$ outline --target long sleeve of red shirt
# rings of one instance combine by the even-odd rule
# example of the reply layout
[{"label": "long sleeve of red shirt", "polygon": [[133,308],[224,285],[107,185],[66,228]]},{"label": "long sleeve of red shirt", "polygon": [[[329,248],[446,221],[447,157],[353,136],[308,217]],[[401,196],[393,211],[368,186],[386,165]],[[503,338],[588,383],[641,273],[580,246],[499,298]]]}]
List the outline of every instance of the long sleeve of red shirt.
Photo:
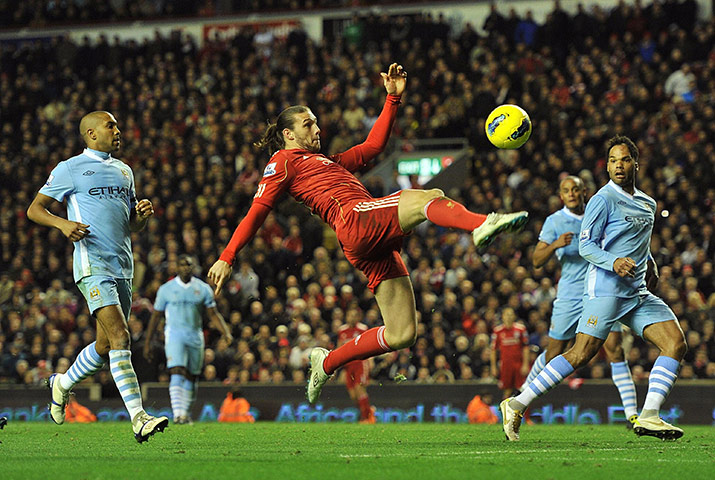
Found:
[{"label": "long sleeve of red shirt", "polygon": [[352,173],[360,169],[384,150],[386,146],[395,121],[401,97],[394,95],[387,95],[384,107],[372,128],[365,142],[355,146],[344,152],[331,157]]},{"label": "long sleeve of red shirt", "polygon": [[224,261],[232,265],[235,259],[237,252],[241,250],[256,233],[263,223],[272,209],[260,203],[253,202],[247,214],[235,230],[229,243],[221,255],[219,259]]}]

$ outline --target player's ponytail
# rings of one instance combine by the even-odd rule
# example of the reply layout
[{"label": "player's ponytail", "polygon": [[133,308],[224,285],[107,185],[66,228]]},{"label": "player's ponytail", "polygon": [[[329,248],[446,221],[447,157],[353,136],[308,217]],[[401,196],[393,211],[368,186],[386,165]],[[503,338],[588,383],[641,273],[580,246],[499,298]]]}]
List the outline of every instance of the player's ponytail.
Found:
[{"label": "player's ponytail", "polygon": [[270,155],[281,149],[285,148],[285,140],[282,133],[285,128],[292,129],[294,122],[294,115],[309,111],[308,107],[300,105],[288,107],[279,114],[276,123],[269,123],[261,139],[254,143],[254,146],[260,149],[268,149]]},{"label": "player's ponytail", "polygon": [[254,143],[254,146],[262,150],[263,149],[267,148],[271,155],[282,147],[280,143],[282,139],[277,138],[276,132],[277,130],[277,125],[269,123],[264,133],[260,139]]}]

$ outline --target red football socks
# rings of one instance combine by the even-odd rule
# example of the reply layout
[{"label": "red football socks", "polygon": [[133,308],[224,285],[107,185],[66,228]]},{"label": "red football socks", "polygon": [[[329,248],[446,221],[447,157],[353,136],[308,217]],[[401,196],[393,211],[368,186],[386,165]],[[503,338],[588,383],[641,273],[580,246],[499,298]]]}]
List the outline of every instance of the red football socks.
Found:
[{"label": "red football socks", "polygon": [[369,419],[371,411],[371,407],[368,395],[365,395],[358,398],[358,402],[360,413],[360,419],[365,420]]},{"label": "red football socks", "polygon": [[385,326],[370,329],[353,340],[346,343],[334,350],[330,352],[323,362],[323,367],[326,374],[331,375],[335,370],[353,360],[361,360],[394,350],[386,343],[384,336]]},{"label": "red football socks", "polygon": [[480,226],[486,219],[486,215],[474,213],[467,210],[463,205],[445,197],[441,197],[433,200],[426,205],[425,210],[425,214],[428,219],[435,224],[440,226],[471,231]]}]

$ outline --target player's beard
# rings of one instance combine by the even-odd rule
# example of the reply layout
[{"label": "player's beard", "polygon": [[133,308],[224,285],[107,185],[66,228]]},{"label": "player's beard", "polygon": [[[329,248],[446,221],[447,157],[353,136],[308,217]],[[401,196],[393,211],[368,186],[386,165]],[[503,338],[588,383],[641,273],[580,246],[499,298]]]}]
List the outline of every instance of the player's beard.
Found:
[{"label": "player's beard", "polygon": [[307,137],[302,139],[299,143],[300,147],[312,153],[318,153],[321,147],[321,143],[319,137],[317,140],[313,141]]}]

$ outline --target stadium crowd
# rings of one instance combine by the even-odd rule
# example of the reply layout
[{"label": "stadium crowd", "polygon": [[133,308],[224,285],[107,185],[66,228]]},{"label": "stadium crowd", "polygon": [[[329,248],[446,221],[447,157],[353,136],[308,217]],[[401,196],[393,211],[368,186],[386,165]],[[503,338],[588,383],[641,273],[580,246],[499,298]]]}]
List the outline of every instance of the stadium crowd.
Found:
[{"label": "stadium crowd", "polygon": [[[420,383],[489,378],[490,335],[506,305],[514,309],[528,328],[535,355],[544,343],[559,269],[555,258],[538,270],[531,266],[531,253],[545,216],[562,207],[556,191],[558,178],[566,172],[582,176],[591,193],[606,182],[604,140],[619,132],[635,139],[642,154],[638,187],[659,201],[651,250],[662,273],[658,290],[679,318],[690,346],[680,378],[715,378],[715,187],[715,21],[697,22],[685,2],[622,5],[611,11],[585,5],[572,17],[556,5],[544,24],[496,9],[484,22],[485,36],[469,24],[456,32],[440,17],[353,17],[348,35],[315,43],[299,29],[282,38],[242,32],[229,42],[207,42],[203,47],[181,32],[142,43],[104,39],[76,44],[67,38],[21,45],[0,42],[0,328],[0,382],[38,384],[54,370],[63,371],[94,335],[94,324],[72,280],[72,245],[59,232],[30,224],[24,211],[54,165],[82,151],[77,125],[82,114],[99,108],[116,115],[125,145],[120,157],[134,169],[139,196],[151,199],[157,212],[145,231],[132,235],[135,262],[134,299],[129,325],[135,360],[142,355],[144,333],[158,286],[176,274],[177,256],[184,252],[196,257],[203,279],[250,203],[267,157],[251,147],[266,123],[289,104],[309,104],[319,119],[326,152],[339,152],[364,139],[384,99],[378,72],[397,59],[410,74],[390,149],[409,149],[414,139],[464,135],[472,148],[472,175],[448,194],[475,212],[529,210],[532,220],[521,234],[503,237],[483,253],[475,250],[468,235],[423,224],[405,243],[403,253],[414,283],[420,320],[417,343],[412,349],[385,355],[373,363],[373,378],[386,379],[400,375]],[[290,199],[273,212],[254,240],[239,255],[232,278],[217,304],[232,327],[235,343],[228,345],[209,329],[203,380],[227,383],[304,381],[310,348],[333,346],[347,309],[357,308],[368,327],[382,323],[364,277],[347,262],[329,229]],[[532,139],[519,151],[499,151],[488,145],[482,129],[487,112],[500,103],[518,103],[530,113],[534,126]],[[628,358],[636,383],[645,379],[658,351],[636,337],[628,336]],[[163,362],[134,361],[139,381],[167,380]],[[588,379],[608,376],[608,366],[602,356],[578,374]],[[386,195],[400,187],[371,180],[368,187],[376,195]],[[105,370],[95,378],[112,394],[113,383]],[[434,35],[422,35],[426,24]]]}]

